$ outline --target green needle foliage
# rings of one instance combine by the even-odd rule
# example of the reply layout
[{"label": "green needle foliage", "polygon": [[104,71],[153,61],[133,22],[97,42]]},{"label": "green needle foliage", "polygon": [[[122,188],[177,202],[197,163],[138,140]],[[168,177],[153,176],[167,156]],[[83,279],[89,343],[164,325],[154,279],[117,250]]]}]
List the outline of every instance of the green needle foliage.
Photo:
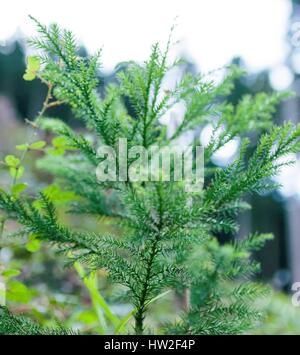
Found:
[{"label": "green needle foliage", "polygon": [[34,335],[75,335],[76,333],[59,326],[55,328],[42,328],[28,319],[20,316],[16,316],[10,313],[6,307],[0,307],[0,335],[29,335],[27,334]]},{"label": "green needle foliage", "polygon": [[[128,62],[119,67],[118,82],[107,87],[104,96],[97,91],[100,53],[89,58],[80,58],[73,34],[53,24],[48,28],[34,19],[40,36],[29,41],[39,52],[32,68],[27,69],[30,81],[36,74],[51,90],[51,98],[70,106],[75,116],[84,123],[92,140],[77,133],[60,120],[45,117],[44,110],[32,124],[35,128],[50,132],[56,136],[37,166],[52,174],[63,191],[49,188],[36,195],[0,190],[0,208],[8,219],[14,219],[23,227],[22,233],[36,236],[40,241],[50,242],[66,255],[69,261],[84,264],[92,271],[106,268],[111,282],[123,285],[126,291],[124,295],[134,307],[131,314],[135,319],[134,334],[143,334],[154,331],[147,328],[147,318],[150,304],[171,289],[181,298],[182,309],[173,308],[177,315],[176,321],[164,325],[163,331],[167,334],[236,334],[246,332],[260,319],[261,311],[254,307],[255,300],[268,292],[264,286],[251,282],[250,278],[259,270],[259,265],[251,259],[251,252],[262,247],[271,235],[252,234],[241,239],[236,238],[239,227],[236,216],[250,207],[244,200],[248,194],[268,192],[277,187],[271,179],[285,166],[292,163],[288,158],[299,149],[300,127],[287,123],[281,126],[272,125],[272,117],[279,103],[288,93],[260,94],[253,97],[246,96],[235,107],[225,100],[233,89],[233,81],[243,73],[235,66],[223,69],[223,81],[216,83],[214,73],[193,75],[184,72],[180,61],[169,64],[168,55],[172,40],[171,36],[164,51],[157,43],[153,46],[149,59],[143,64]],[[118,138],[128,138],[128,148],[137,145],[147,148],[154,144],[164,147],[178,144],[178,139],[191,130],[202,129],[208,124],[212,125],[213,133],[205,152],[205,185],[201,193],[186,192],[185,182],[167,182],[97,181],[95,170],[101,161],[96,152],[98,147],[104,144],[118,149]],[[71,230],[63,224],[57,214],[57,205],[64,194],[68,195],[69,213],[90,214],[105,218],[123,230],[118,236]],[[217,168],[212,162],[215,153],[233,139],[240,139],[239,155],[225,168]],[[171,136],[160,119],[179,104],[185,104],[185,113]],[[5,311],[0,318],[0,332],[16,333],[15,318]],[[165,81],[174,67],[182,72],[174,86],[165,90]],[[231,241],[222,246],[217,239],[219,232],[231,235]],[[201,145],[198,136],[190,143],[194,146]],[[40,332],[33,325],[27,332]]]}]

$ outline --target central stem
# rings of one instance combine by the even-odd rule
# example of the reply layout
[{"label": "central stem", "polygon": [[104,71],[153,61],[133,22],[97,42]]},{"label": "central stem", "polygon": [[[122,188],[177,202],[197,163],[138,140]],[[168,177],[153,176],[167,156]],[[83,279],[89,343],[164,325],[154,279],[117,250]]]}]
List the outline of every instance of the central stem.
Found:
[{"label": "central stem", "polygon": [[159,221],[157,227],[158,231],[157,231],[150,248],[150,253],[146,263],[146,271],[144,281],[142,285],[142,289],[137,312],[135,316],[135,331],[136,335],[142,335],[144,332],[144,315],[146,311],[148,298],[150,283],[152,276],[152,270],[155,258],[158,252],[158,245],[160,240],[163,223],[163,210],[162,197],[161,190],[159,185],[157,185],[156,188],[158,196],[159,204],[158,213],[159,217]]},{"label": "central stem", "polygon": [[157,245],[159,240],[159,236],[157,235],[153,242],[152,247],[151,245],[151,250],[147,264],[145,278],[142,289],[141,296],[138,308],[138,310],[135,316],[135,331],[136,335],[142,335],[144,331],[144,314],[146,310],[146,302],[149,290],[149,284],[151,277],[152,268],[155,256],[156,256],[157,252]]}]

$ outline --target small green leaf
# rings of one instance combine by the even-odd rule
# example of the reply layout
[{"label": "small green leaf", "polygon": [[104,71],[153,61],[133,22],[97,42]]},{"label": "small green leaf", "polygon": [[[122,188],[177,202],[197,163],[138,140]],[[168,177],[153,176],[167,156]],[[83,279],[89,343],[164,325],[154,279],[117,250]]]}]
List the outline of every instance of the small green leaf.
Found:
[{"label": "small green leaf", "polygon": [[32,234],[29,237],[29,241],[26,245],[26,250],[32,253],[34,253],[40,250],[41,244],[40,240],[37,239],[36,235]]},{"label": "small green leaf", "polygon": [[54,148],[51,148],[47,149],[47,152],[49,155],[56,156],[64,155],[65,151],[65,149],[64,148],[60,148],[56,149]]},{"label": "small green leaf", "polygon": [[8,278],[15,277],[19,275],[20,275],[20,271],[16,269],[8,269],[2,272],[2,276]]},{"label": "small green leaf", "polygon": [[40,68],[40,60],[38,57],[34,56],[29,56],[27,59],[27,68],[25,73],[23,76],[24,80],[29,81],[31,81],[35,79],[37,73]]},{"label": "small green leaf", "polygon": [[6,164],[10,167],[16,167],[20,164],[20,160],[16,157],[13,155],[7,155],[5,158],[5,160]]},{"label": "small green leaf", "polygon": [[34,72],[30,72],[28,71],[23,75],[23,79],[26,81],[31,81],[35,79],[36,75]]},{"label": "small green leaf", "polygon": [[19,166],[18,168],[12,167],[9,169],[11,177],[17,180],[21,178],[23,176],[24,172],[24,170],[25,170],[23,166]]},{"label": "small green leaf", "polygon": [[17,197],[29,186],[25,183],[20,183],[15,185],[14,185],[11,190],[13,195]]},{"label": "small green leaf", "polygon": [[7,293],[6,295],[8,300],[18,302],[24,303],[28,303],[30,301],[31,297],[31,292],[25,285],[18,281],[14,280],[10,280],[7,284]]},{"label": "small green leaf", "polygon": [[56,199],[56,196],[60,194],[60,188],[56,185],[52,184],[43,189],[43,193],[50,199],[52,200]]},{"label": "small green leaf", "polygon": [[17,150],[22,151],[26,151],[29,147],[29,145],[27,144],[23,144],[21,145],[17,145],[16,148]]},{"label": "small green leaf", "polygon": [[68,141],[65,137],[55,137],[52,141],[53,146],[57,148],[68,146],[69,142]]},{"label": "small green leaf", "polygon": [[35,142],[31,144],[30,144],[29,148],[33,150],[37,150],[42,149],[46,146],[46,142],[44,141],[38,141],[36,142]]},{"label": "small green leaf", "polygon": [[63,203],[75,200],[78,198],[74,192],[70,191],[62,191],[58,185],[52,184],[43,189],[43,193],[50,199],[54,202]]},{"label": "small green leaf", "polygon": [[40,68],[40,61],[39,57],[35,56],[29,56],[27,59],[28,63],[27,68],[31,71],[38,71]]},{"label": "small green leaf", "polygon": [[76,149],[75,148],[71,143],[69,139],[67,137],[59,136],[60,137],[55,137],[52,141],[53,146],[57,149],[72,150]]}]

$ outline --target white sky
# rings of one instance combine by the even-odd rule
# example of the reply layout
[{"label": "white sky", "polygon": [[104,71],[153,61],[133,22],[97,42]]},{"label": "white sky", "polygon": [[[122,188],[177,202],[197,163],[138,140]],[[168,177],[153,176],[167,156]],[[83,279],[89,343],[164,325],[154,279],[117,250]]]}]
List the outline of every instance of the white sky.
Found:
[{"label": "white sky", "polygon": [[200,67],[205,70],[216,68],[228,63],[233,56],[240,55],[245,59],[249,69],[254,70],[277,66],[284,60],[287,50],[285,38],[291,8],[289,0],[105,0],[52,0],[48,1],[34,0],[2,0],[0,20],[0,41],[4,41],[18,30],[27,36],[35,34],[35,28],[26,15],[30,14],[47,24],[55,22],[72,30],[80,41],[85,44],[91,52],[103,46],[103,63],[104,69],[112,69],[118,62],[131,59],[140,61],[146,59],[151,43],[158,41],[164,43],[175,18],[178,25],[175,32],[175,38],[181,41],[178,49],[179,53],[184,53]]}]

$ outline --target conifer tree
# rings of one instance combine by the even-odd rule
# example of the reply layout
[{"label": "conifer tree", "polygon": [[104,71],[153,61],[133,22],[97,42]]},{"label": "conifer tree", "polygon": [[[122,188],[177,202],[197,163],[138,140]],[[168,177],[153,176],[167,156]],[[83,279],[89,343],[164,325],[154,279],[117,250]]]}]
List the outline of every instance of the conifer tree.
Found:
[{"label": "conifer tree", "polygon": [[[254,306],[254,301],[268,291],[266,287],[250,280],[260,266],[250,257],[252,252],[261,248],[271,235],[255,233],[240,239],[236,238],[239,228],[237,216],[250,207],[244,200],[248,194],[268,192],[278,187],[271,178],[292,161],[288,158],[299,149],[300,127],[287,122],[280,126],[273,125],[272,119],[279,102],[290,94],[285,93],[259,94],[253,97],[245,95],[235,107],[225,100],[233,89],[233,81],[243,73],[235,66],[225,67],[223,81],[216,83],[212,73],[206,75],[183,73],[172,88],[165,90],[164,82],[172,69],[181,67],[180,61],[169,63],[168,54],[172,41],[171,36],[164,50],[157,44],[153,45],[149,59],[143,64],[129,62],[118,71],[118,83],[107,86],[103,97],[97,90],[97,72],[100,66],[100,53],[88,58],[79,57],[75,38],[70,31],[60,29],[56,24],[46,27],[34,19],[40,36],[30,40],[30,45],[38,50],[38,54],[28,59],[28,68],[24,78],[29,81],[37,77],[50,88],[43,109],[34,121],[29,122],[33,130],[43,130],[55,135],[51,147],[45,150],[45,142],[31,141],[18,147],[21,157],[9,156],[3,161],[14,177],[12,187],[0,189],[0,206],[5,220],[14,219],[21,227],[19,235],[33,235],[41,241],[48,242],[65,255],[68,262],[85,264],[91,272],[103,268],[107,270],[110,282],[124,286],[124,296],[133,306],[134,334],[145,334],[157,331],[147,327],[147,319],[150,304],[170,290],[182,296],[183,305],[174,323],[164,324],[164,334],[238,334],[249,330],[259,320],[262,311]],[[95,168],[104,160],[96,153],[99,146],[108,145],[118,150],[118,138],[127,138],[128,147],[141,146],[147,149],[155,144],[165,148],[176,145],[187,132],[202,129],[209,124],[213,126],[213,133],[205,150],[204,159],[205,184],[201,192],[187,192],[185,181],[98,181]],[[78,231],[66,226],[57,213],[57,202],[64,192],[70,195],[68,213],[105,217],[122,229],[120,236]],[[38,163],[38,167],[52,174],[61,190],[57,193],[50,187],[34,195],[26,193],[26,186],[19,182],[23,169],[24,154],[30,154],[34,150],[43,150],[45,155]],[[72,129],[59,119],[46,117],[47,108],[60,104],[69,105],[76,117],[84,123],[92,140]],[[213,155],[233,139],[239,139],[240,145],[237,157],[225,167],[217,167],[212,163]],[[162,117],[176,107],[179,102],[185,105],[185,111],[180,123],[171,135],[161,121]],[[0,333],[17,333],[19,321],[28,324],[25,318],[18,319],[4,307],[0,314]],[[64,334],[65,330],[42,330],[33,323],[19,332]],[[230,241],[221,246],[217,237],[221,232],[231,235]],[[195,147],[202,144],[195,134],[191,146]],[[127,159],[128,169],[134,161]]]}]

